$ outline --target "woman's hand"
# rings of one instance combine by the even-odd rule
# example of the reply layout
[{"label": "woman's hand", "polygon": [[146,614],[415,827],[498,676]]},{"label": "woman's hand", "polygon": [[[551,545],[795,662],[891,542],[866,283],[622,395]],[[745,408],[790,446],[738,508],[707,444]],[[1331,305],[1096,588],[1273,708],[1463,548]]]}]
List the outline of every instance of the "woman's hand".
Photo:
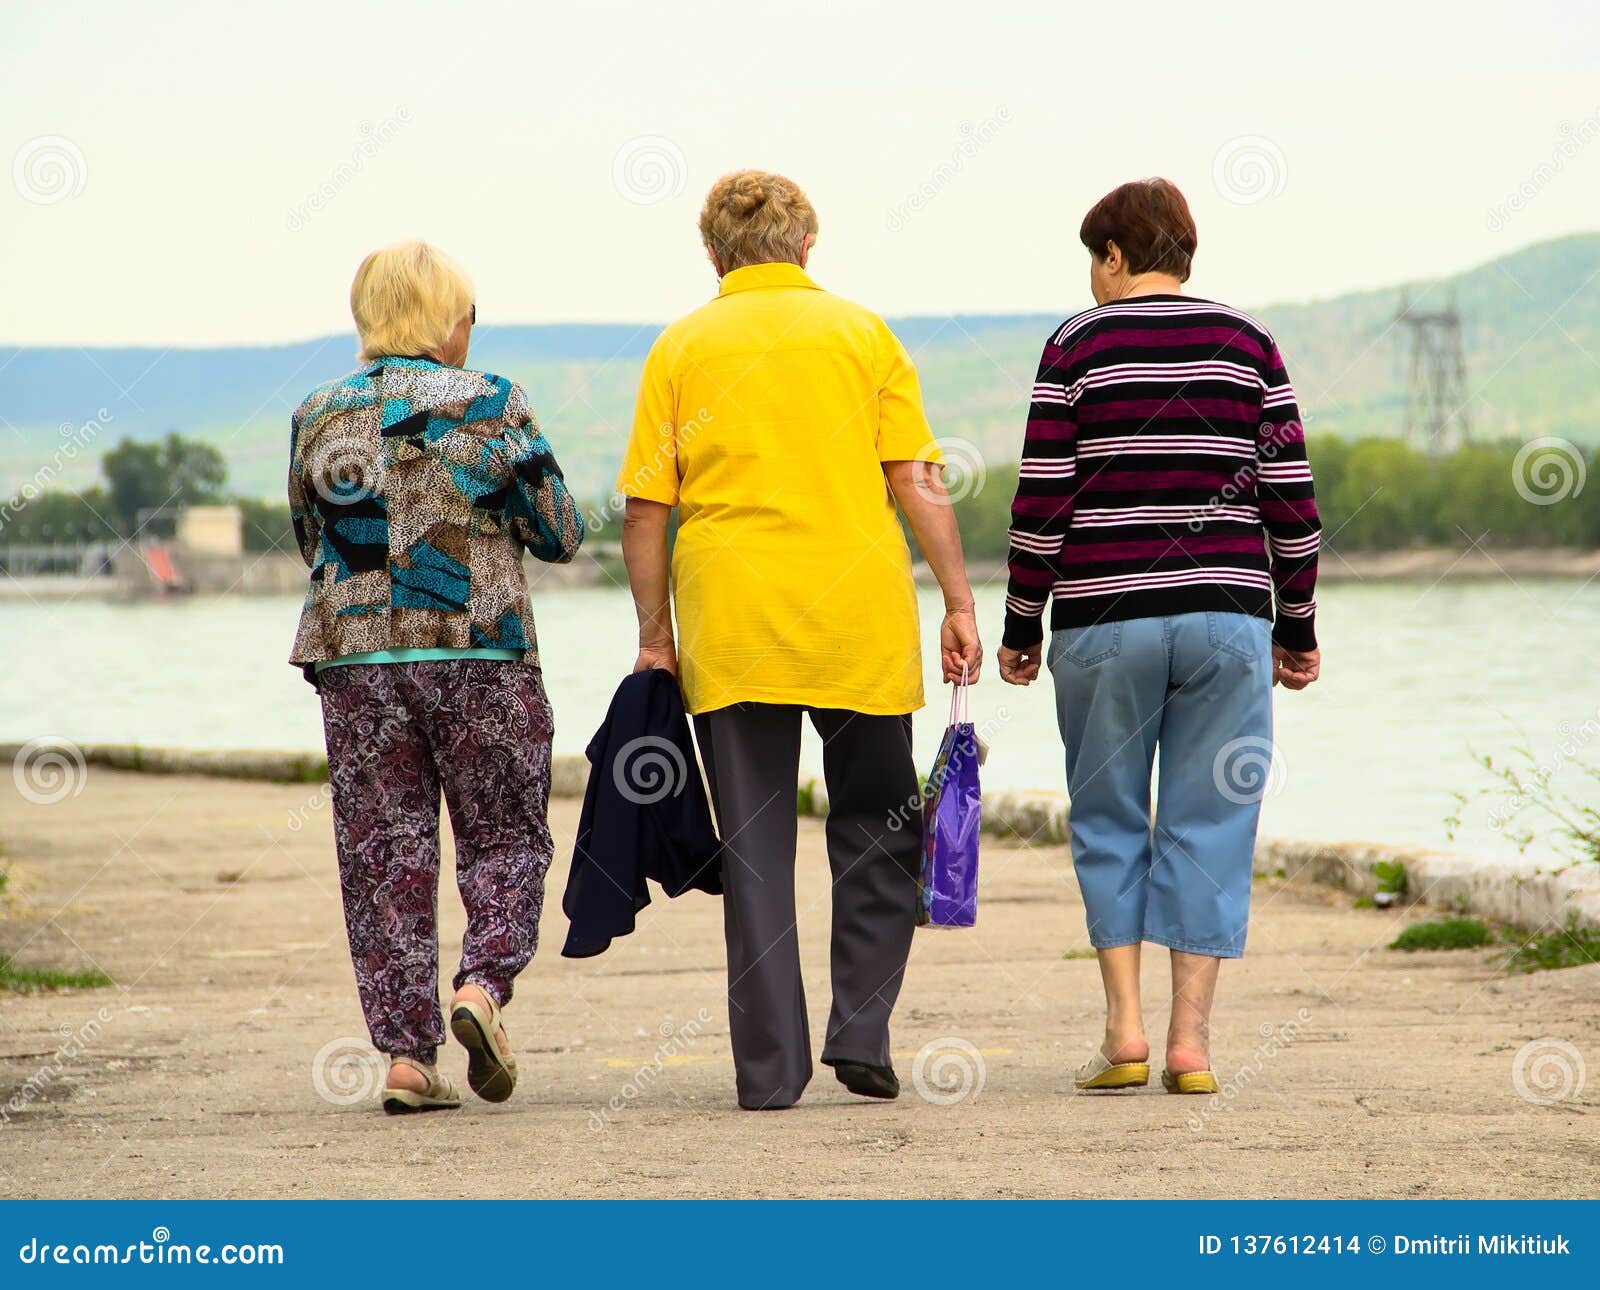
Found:
[{"label": "woman's hand", "polygon": [[969,604],[948,609],[941,624],[940,637],[943,678],[946,683],[958,683],[962,680],[963,662],[966,666],[968,683],[975,683],[980,675],[983,653],[973,606]]},{"label": "woman's hand", "polygon": [[1317,680],[1320,674],[1320,648],[1302,652],[1289,650],[1275,644],[1272,648],[1273,668],[1273,685],[1282,684],[1285,688],[1296,691],[1302,690]]},{"label": "woman's hand", "polygon": [[635,673],[653,669],[665,670],[675,677],[678,677],[678,664],[674,641],[667,641],[641,645],[639,654],[633,669]]},{"label": "woman's hand", "polygon": [[1020,649],[1013,649],[1001,646],[997,658],[1001,677],[1006,683],[1019,686],[1027,686],[1038,677],[1041,665],[1043,645],[1042,639],[1038,644]]}]

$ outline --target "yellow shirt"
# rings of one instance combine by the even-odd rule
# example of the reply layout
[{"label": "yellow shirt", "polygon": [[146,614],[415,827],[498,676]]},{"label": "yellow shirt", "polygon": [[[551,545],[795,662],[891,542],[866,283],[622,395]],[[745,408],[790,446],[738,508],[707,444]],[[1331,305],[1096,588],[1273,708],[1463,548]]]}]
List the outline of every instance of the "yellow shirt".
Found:
[{"label": "yellow shirt", "polygon": [[899,460],[942,461],[925,418],[915,369],[900,342],[877,315],[822,290],[795,264],[767,262],[726,273],[718,297],[665,329],[644,366],[632,433],[616,491],[680,508],[672,571],[681,679],[689,712],[702,713],[743,701],[845,709],[871,714],[904,714],[923,706],[918,618],[908,551],[881,463]]}]

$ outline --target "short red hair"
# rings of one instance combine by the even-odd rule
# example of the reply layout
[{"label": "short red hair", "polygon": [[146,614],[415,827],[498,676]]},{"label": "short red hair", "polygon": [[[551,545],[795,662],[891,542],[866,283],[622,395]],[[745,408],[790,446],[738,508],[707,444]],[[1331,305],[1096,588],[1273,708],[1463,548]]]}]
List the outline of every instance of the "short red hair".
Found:
[{"label": "short red hair", "polygon": [[1110,241],[1117,243],[1132,273],[1165,272],[1187,281],[1197,246],[1197,230],[1186,200],[1180,190],[1167,179],[1151,178],[1124,183],[1105,195],[1088,211],[1080,227],[1080,241],[1098,259],[1105,259]]}]

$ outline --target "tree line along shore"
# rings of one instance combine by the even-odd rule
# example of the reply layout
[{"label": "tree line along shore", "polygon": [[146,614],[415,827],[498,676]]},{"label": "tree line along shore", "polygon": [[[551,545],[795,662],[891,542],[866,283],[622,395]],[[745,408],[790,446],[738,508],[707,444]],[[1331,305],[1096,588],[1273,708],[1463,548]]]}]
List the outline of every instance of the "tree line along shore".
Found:
[{"label": "tree line along shore", "polygon": [[[1578,553],[1600,550],[1600,485],[1586,487],[1590,474],[1600,474],[1600,447],[1584,449],[1562,439],[1468,443],[1448,453],[1432,454],[1398,439],[1312,435],[1309,448],[1327,547],[1343,557],[1383,553],[1382,561],[1364,560],[1372,569],[1406,569],[1408,556],[1420,574],[1434,570],[1426,551],[1518,551],[1523,572],[1592,572]],[[296,552],[286,501],[237,496],[228,489],[226,460],[213,446],[173,434],[153,443],[126,439],[100,459],[102,481],[77,491],[54,489],[13,498],[0,531],[0,545],[120,542],[149,527],[152,516],[190,506],[233,502],[241,509],[246,553]],[[968,464],[952,459],[947,475],[968,556],[975,562],[1004,561],[1017,463]],[[613,499],[596,496],[584,507],[594,536],[609,537],[618,509]]]}]

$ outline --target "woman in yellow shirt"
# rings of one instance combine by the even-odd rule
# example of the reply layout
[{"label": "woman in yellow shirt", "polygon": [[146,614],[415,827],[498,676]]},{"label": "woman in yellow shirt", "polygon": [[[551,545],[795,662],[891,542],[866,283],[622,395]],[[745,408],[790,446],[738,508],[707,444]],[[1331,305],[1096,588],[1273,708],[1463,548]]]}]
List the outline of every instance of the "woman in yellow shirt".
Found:
[{"label": "woman in yellow shirt", "polygon": [[[921,842],[918,781],[911,751],[911,713],[923,705],[917,605],[897,502],[945,595],[941,650],[945,680],[978,676],[981,649],[956,526],[911,359],[880,317],[820,289],[804,270],[818,228],[815,210],[796,184],[778,175],[746,170],[722,178],[706,198],[699,229],[721,283],[719,296],[665,329],[646,360],[630,444],[616,487],[627,499],[622,545],[641,627],[637,670],[658,666],[679,674],[701,747],[724,845],[731,1034],[741,1106],[773,1110],[795,1103],[813,1074],[796,935],[793,879],[802,712],[822,735],[829,806],[827,838],[833,881],[832,1009],[822,1059],[854,1093],[895,1097],[887,1027],[910,947]],[[668,527],[673,507],[680,513],[668,584]]]}]

